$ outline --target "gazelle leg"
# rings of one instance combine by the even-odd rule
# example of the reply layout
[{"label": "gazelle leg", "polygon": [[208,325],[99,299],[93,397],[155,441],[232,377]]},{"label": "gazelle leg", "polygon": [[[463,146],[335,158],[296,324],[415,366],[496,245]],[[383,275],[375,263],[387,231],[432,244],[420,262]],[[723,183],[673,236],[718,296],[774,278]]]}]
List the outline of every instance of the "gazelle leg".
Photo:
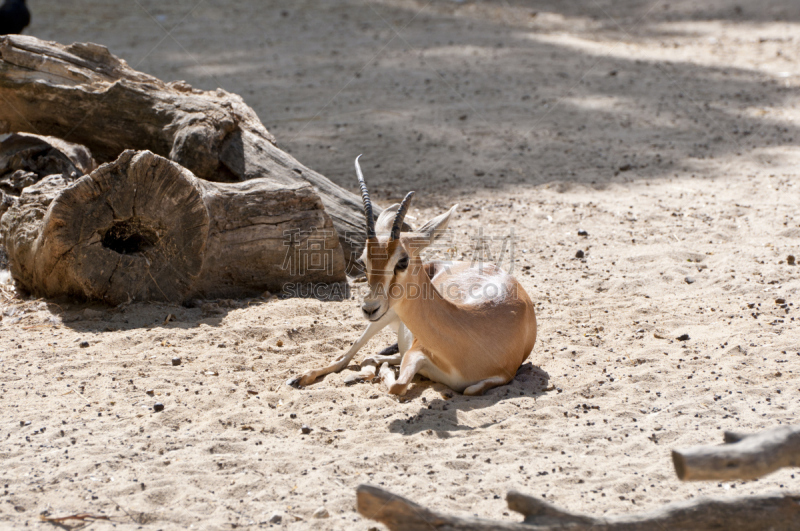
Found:
[{"label": "gazelle leg", "polygon": [[291,386],[305,386],[311,384],[319,377],[334,372],[340,371],[346,367],[354,355],[376,334],[396,318],[393,311],[390,310],[378,321],[371,322],[367,328],[358,339],[344,355],[333,363],[323,368],[308,370],[300,376],[292,378],[286,382]]},{"label": "gazelle leg", "polygon": [[400,365],[403,355],[399,352],[392,355],[377,355],[368,359],[364,360],[361,364],[362,367],[371,366],[377,367],[382,365],[383,363],[387,363],[392,366]]},{"label": "gazelle leg", "polygon": [[[395,366],[400,364],[404,353],[410,348],[413,341],[413,336],[403,323],[398,318],[397,327],[398,343],[384,349],[377,355],[367,359],[362,362],[362,367],[373,365],[377,368],[381,366],[383,363],[387,363],[391,366]],[[364,376],[364,379],[370,379],[374,377],[374,370],[371,376]]]},{"label": "gazelle leg", "polygon": [[380,374],[390,394],[404,395],[413,378],[421,368],[427,364],[429,360],[421,350],[415,350],[413,349],[408,351],[403,355],[401,364],[399,377],[395,379],[394,370],[389,367],[388,363],[384,363],[381,368]]},{"label": "gazelle leg", "polygon": [[[399,365],[402,360],[402,354],[398,353],[391,355],[376,355],[361,362],[361,371],[354,375],[345,378],[345,383],[349,385],[355,383],[371,380],[375,378],[378,369],[383,363],[387,363],[392,366]],[[392,347],[382,350],[383,353],[387,351]]]},{"label": "gazelle leg", "polygon": [[510,379],[499,376],[494,376],[467,387],[463,392],[463,394],[472,396],[477,395],[481,395],[489,389],[507,383]]}]

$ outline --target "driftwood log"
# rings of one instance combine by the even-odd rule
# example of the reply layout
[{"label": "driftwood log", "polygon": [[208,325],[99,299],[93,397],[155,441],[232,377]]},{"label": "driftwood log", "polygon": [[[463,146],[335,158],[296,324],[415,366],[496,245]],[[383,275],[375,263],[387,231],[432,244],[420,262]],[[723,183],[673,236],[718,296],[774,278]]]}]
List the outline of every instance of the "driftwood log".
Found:
[{"label": "driftwood log", "polygon": [[105,164],[71,184],[63,175],[52,175],[25,189],[0,220],[0,229],[10,260],[11,272],[18,286],[34,295],[48,297],[72,297],[118,304],[134,300],[180,301],[196,297],[234,297],[280,290],[287,283],[344,282],[344,260],[335,229],[313,187],[308,183],[255,179],[239,183],[212,183],[198,178],[178,164],[147,151],[124,151],[116,161]]},{"label": "driftwood log", "polygon": [[50,175],[59,174],[70,182],[92,171],[96,165],[89,150],[83,146],[52,137],[22,133],[0,134],[0,190],[17,197],[25,187],[29,186]]},{"label": "driftwood log", "polygon": [[800,497],[787,495],[761,496],[734,498],[706,498],[667,505],[654,511],[639,514],[596,517],[573,514],[559,509],[541,500],[512,491],[507,496],[508,508],[525,515],[524,521],[519,523],[447,516],[427,509],[415,503],[376,487],[361,484],[357,490],[357,509],[362,516],[381,522],[392,531],[487,531],[491,530],[512,531],[590,530],[645,531],[660,529],[693,531],[716,530],[757,531],[768,529],[775,531],[800,529]]},{"label": "driftwood log", "polygon": [[[0,218],[14,204],[24,188],[39,182],[42,178],[56,174],[60,175],[66,182],[70,183],[94,169],[96,165],[88,149],[82,146],[51,137],[22,133],[0,134]],[[0,268],[4,269],[8,267],[7,255],[0,236]]]},{"label": "driftwood log", "polygon": [[784,426],[752,434],[743,434],[726,432],[724,438],[726,444],[719,446],[702,446],[679,450],[673,450],[672,455],[674,466],[678,477],[683,480],[746,480],[758,478],[784,467],[800,467],[800,426]]},{"label": "driftwood log", "polygon": [[42,178],[56,174],[61,175],[67,182],[71,182],[95,169],[96,164],[87,148],[52,137],[21,133],[0,134],[0,217],[13,204],[14,198],[19,196],[24,188],[39,182]]},{"label": "driftwood log", "polygon": [[167,83],[133,69],[102,46],[90,43],[77,43],[67,46],[22,35],[0,36],[0,134],[15,131],[50,135],[84,145],[90,149],[99,163],[113,161],[126,149],[147,150],[177,162],[202,179],[218,182],[239,182],[257,178],[269,178],[276,184],[288,187],[308,183],[314,186],[337,231],[348,263],[360,252],[364,237],[362,208],[359,197],[341,188],[276,147],[274,138],[240,97],[220,89],[208,92],[194,89],[184,82]]}]

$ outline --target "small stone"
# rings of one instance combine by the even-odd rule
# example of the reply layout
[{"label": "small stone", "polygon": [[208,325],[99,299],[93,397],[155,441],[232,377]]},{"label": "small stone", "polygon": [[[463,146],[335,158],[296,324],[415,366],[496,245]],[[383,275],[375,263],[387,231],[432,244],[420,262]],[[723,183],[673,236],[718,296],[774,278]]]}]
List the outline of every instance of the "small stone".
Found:
[{"label": "small stone", "polygon": [[295,419],[297,416],[297,414],[295,413],[290,413],[290,415],[289,415],[291,419]]},{"label": "small stone", "polygon": [[775,299],[775,304],[783,304],[787,301],[783,298],[779,298]]},{"label": "small stone", "polygon": [[577,234],[579,235],[577,236],[588,237],[588,232],[582,229],[580,230],[578,230]]},{"label": "small stone", "polygon": [[220,343],[219,345],[218,343],[218,348],[226,348],[226,344],[224,343]]},{"label": "small stone", "polygon": [[687,334],[683,334],[679,336],[676,339],[680,341],[686,341],[690,339],[690,336]]},{"label": "small stone", "polygon": [[695,282],[695,279],[689,276],[687,276],[686,278],[685,276],[685,281],[687,284],[691,284]]},{"label": "small stone", "polygon": [[788,255],[786,260],[788,265],[796,265],[796,259],[794,255]]},{"label": "small stone", "polygon": [[329,517],[329,513],[327,509],[323,506],[321,506],[314,511],[313,516],[315,518],[322,519],[327,518]]},{"label": "small stone", "polygon": [[310,434],[312,430],[312,428],[306,425],[301,426],[301,430],[302,434]]},{"label": "small stone", "polygon": [[582,250],[578,250],[575,255],[575,257],[579,259],[583,259],[585,255],[584,251]]},{"label": "small stone", "polygon": [[171,362],[173,366],[177,366],[181,365],[182,361],[183,360],[179,357],[175,357],[173,358],[172,358]]},{"label": "small stone", "polygon": [[203,303],[200,307],[202,312],[205,314],[221,313],[222,311],[217,303]]},{"label": "small stone", "polygon": [[79,347],[82,348],[88,348],[90,345],[88,341],[82,341],[79,343]]},{"label": "small stone", "polygon": [[153,389],[148,389],[150,390],[146,390],[146,394],[152,397],[155,393]]},{"label": "small stone", "polygon": [[155,412],[160,412],[164,410],[164,405],[161,403],[159,402],[154,404],[153,408]]},{"label": "small stone", "polygon": [[348,375],[343,378],[343,383],[348,386],[363,382],[365,379],[363,375],[359,373],[353,373]]},{"label": "small stone", "polygon": [[83,319],[99,319],[105,316],[104,312],[96,310],[88,308],[83,311]]},{"label": "small stone", "polygon": [[278,340],[276,343],[277,348],[278,347],[282,347],[283,346],[283,342],[282,340]]},{"label": "small stone", "polygon": [[268,521],[268,523],[275,524],[280,524],[282,521],[282,516],[281,514],[276,512],[272,514]]}]

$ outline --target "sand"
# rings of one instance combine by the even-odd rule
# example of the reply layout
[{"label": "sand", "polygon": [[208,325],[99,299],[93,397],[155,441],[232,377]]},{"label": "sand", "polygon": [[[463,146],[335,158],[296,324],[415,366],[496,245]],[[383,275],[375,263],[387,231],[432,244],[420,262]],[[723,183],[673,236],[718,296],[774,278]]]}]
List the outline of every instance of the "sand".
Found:
[{"label": "sand", "polygon": [[[360,530],[379,526],[355,512],[355,487],[374,484],[449,514],[518,521],[503,499],[510,488],[546,499],[561,507],[595,515],[636,512],[700,496],[799,491],[797,472],[786,468],[757,481],[680,483],[669,459],[671,448],[721,443],[723,430],[751,431],[797,422],[800,399],[800,266],[787,264],[789,254],[800,259],[798,110],[800,6],[788,0],[748,3],[671,1],[481,2],[348,1],[344,2],[136,2],[40,0],[32,3],[33,23],[27,33],[61,42],[90,41],[104,44],[133,66],[166,80],[183,79],[202,89],[224,88],[243,96],[287,151],[344,187],[356,191],[351,160],[359,154],[375,200],[385,205],[416,189],[413,215],[419,223],[459,202],[451,244],[436,252],[472,259],[481,233],[492,256],[517,277],[536,304],[540,333],[534,352],[512,383],[475,398],[449,394],[443,385],[417,379],[403,401],[388,395],[381,383],[344,384],[359,361],[394,342],[388,330],[373,339],[347,370],[300,390],[285,386],[286,379],[332,360],[365,330],[357,298],[338,302],[276,298],[207,302],[200,307],[143,303],[114,308],[19,298],[7,283],[0,289],[0,528],[53,528],[38,517],[86,513],[112,517],[92,524],[91,529],[229,529],[241,527]],[[329,518],[312,516],[322,506]]]}]

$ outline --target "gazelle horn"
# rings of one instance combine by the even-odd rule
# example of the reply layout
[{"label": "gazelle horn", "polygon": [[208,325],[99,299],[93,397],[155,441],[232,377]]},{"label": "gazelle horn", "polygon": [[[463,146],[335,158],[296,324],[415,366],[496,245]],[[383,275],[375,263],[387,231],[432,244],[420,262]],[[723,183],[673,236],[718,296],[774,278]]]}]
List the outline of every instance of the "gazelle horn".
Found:
[{"label": "gazelle horn", "polygon": [[395,240],[399,238],[405,217],[410,206],[411,200],[416,192],[411,191],[404,198],[395,216],[392,227],[390,236],[390,240]]},{"label": "gazelle horn", "polygon": [[361,193],[364,206],[364,212],[366,220],[367,235],[367,239],[376,237],[375,226],[375,220],[373,214],[372,204],[369,195],[361,169],[359,163],[359,159],[361,155],[359,155],[355,160],[355,166],[360,186]]}]

